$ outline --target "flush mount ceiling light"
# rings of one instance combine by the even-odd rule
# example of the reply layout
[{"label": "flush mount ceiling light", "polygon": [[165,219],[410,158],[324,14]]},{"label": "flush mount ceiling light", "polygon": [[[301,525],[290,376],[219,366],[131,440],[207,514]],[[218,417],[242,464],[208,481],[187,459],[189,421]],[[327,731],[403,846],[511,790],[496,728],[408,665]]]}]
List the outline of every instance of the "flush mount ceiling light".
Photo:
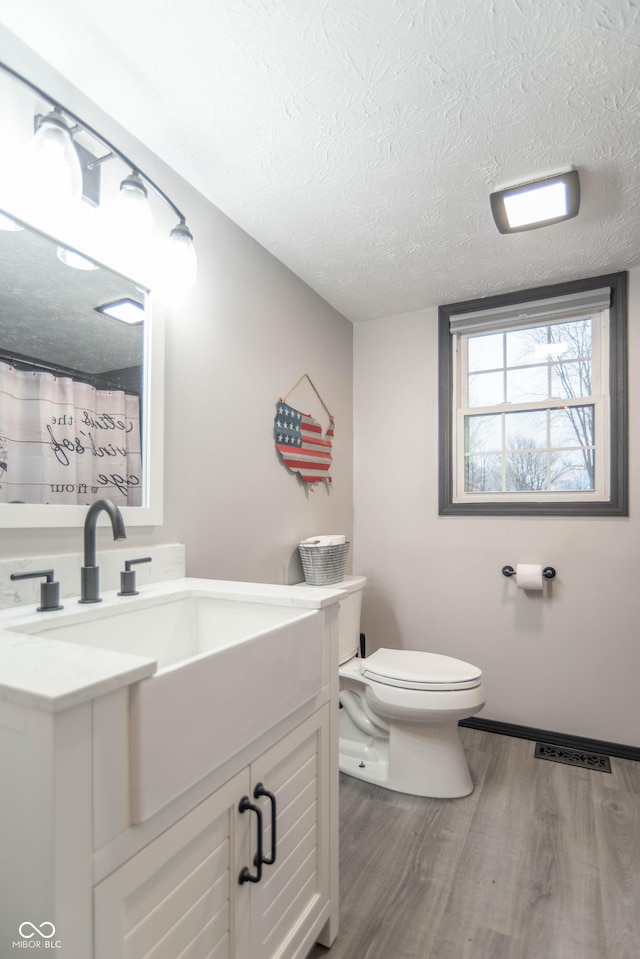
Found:
[{"label": "flush mount ceiling light", "polygon": [[144,319],[144,308],[142,304],[129,298],[124,297],[95,307],[94,309],[98,312],[129,325],[138,325],[142,323]]},{"label": "flush mount ceiling light", "polygon": [[[99,165],[116,157],[132,172],[121,182],[119,195],[121,211],[120,233],[128,242],[141,246],[147,243],[153,228],[153,217],[149,202],[149,188],[167,205],[178,220],[177,226],[172,229],[168,240],[169,260],[167,266],[171,272],[174,286],[192,286],[197,268],[193,237],[187,226],[184,214],[161,188],[120,150],[92,127],[29,80],[4,63],[0,63],[1,68],[51,106],[52,110],[46,115],[36,115],[34,142],[31,151],[33,163],[34,188],[40,195],[60,202],[63,197],[86,198],[94,207],[100,204],[100,188]],[[107,152],[102,156],[96,157],[74,139],[81,135],[90,137]],[[9,229],[5,223],[0,223],[0,229]]]},{"label": "flush mount ceiling light", "polygon": [[562,173],[510,187],[490,194],[491,210],[498,229],[501,233],[508,233],[524,231],[550,225],[576,216],[580,206],[580,184],[577,170],[571,170]]},{"label": "flush mount ceiling light", "polygon": [[78,270],[89,271],[93,271],[99,268],[97,263],[74,250],[63,246],[58,246],[57,251],[57,258],[66,265]]}]

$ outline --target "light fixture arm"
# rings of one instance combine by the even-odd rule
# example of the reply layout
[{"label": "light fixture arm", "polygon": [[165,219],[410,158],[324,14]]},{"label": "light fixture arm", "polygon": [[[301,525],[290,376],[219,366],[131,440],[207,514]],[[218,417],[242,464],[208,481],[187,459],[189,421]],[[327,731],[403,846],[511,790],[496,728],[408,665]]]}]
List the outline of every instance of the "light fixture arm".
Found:
[{"label": "light fixture arm", "polygon": [[101,157],[97,157],[91,160],[86,163],[86,167],[89,169],[93,169],[99,166],[103,163],[109,160],[114,158],[115,154],[113,152],[109,152]]},{"label": "light fixture arm", "polygon": [[83,129],[111,152],[107,155],[92,161],[91,166],[96,165],[114,156],[118,157],[128,166],[139,174],[158,196],[160,196],[176,215],[182,224],[186,223],[186,217],[177,206],[169,197],[139,166],[101,134],[77,115],[10,66],[0,60],[0,67],[18,81],[51,105],[53,109],[58,109],[77,125],[70,133]]}]

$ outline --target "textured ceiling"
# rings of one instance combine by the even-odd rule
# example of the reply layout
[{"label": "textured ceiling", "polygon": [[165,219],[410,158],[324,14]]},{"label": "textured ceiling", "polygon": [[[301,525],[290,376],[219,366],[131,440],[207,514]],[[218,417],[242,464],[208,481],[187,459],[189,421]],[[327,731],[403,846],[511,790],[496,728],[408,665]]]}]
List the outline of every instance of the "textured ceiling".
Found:
[{"label": "textured ceiling", "polygon": [[[640,5],[638,0],[111,0],[103,5],[77,0],[2,0],[0,20],[168,163],[353,322],[452,301],[640,265]],[[571,164],[580,170],[583,203],[578,217],[563,224],[516,235],[499,235],[490,216],[489,194],[494,188],[553,172]]]},{"label": "textured ceiling", "polygon": [[94,271],[71,270],[57,258],[57,245],[48,238],[28,229],[17,232],[0,230],[0,346],[3,356],[25,356],[46,364],[96,374],[140,366],[143,361],[143,327],[125,324],[96,312],[96,307],[124,297],[144,303],[144,293],[130,281],[103,267]]}]

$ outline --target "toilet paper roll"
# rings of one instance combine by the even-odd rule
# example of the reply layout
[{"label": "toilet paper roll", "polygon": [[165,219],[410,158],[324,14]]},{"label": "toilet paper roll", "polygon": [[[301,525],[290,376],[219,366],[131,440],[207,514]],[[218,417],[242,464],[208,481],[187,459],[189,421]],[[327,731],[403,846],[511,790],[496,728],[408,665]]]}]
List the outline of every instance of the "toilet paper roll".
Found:
[{"label": "toilet paper roll", "polygon": [[540,591],[543,589],[544,579],[542,571],[543,567],[537,564],[517,564],[516,569],[516,583],[518,588],[528,590],[535,590]]},{"label": "toilet paper roll", "polygon": [[324,535],[316,535],[302,541],[300,545],[307,546],[323,546],[344,545],[346,542],[346,536],[341,534],[328,534]]}]

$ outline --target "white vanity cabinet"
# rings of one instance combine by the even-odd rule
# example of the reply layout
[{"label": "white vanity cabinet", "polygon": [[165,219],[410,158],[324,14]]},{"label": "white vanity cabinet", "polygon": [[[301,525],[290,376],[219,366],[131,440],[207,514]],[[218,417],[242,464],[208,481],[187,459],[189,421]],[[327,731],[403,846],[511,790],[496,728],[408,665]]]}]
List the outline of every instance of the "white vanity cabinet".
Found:
[{"label": "white vanity cabinet", "polygon": [[[0,763],[4,779],[0,795],[0,957],[50,939],[61,959],[305,959],[315,940],[330,946],[338,930],[338,592],[187,579],[157,586],[125,606],[118,596],[106,597],[76,643],[69,632],[57,639],[42,630],[69,629],[89,616],[82,606],[61,613],[0,612]],[[178,666],[159,667],[152,658],[89,644],[103,621],[124,627],[135,611],[163,618],[192,597],[204,608],[211,598],[222,616],[229,601],[261,621],[248,638],[181,659]],[[143,742],[135,718],[143,684],[162,684],[166,714]],[[140,795],[140,765],[154,770],[156,788]],[[257,878],[257,837],[261,837],[263,861],[259,881],[239,881],[244,869]],[[203,721],[185,727],[186,702],[202,709]],[[275,862],[271,860],[273,803],[275,796],[276,820]],[[256,808],[241,811],[242,798]]]},{"label": "white vanity cabinet", "polygon": [[[329,772],[329,707],[327,703],[94,888],[95,959],[140,959],[151,956],[162,959],[304,959],[330,915]],[[255,862],[259,818],[254,810],[240,811],[243,796],[261,811],[263,856],[269,860],[272,853],[272,802],[268,797],[254,798],[254,789],[260,783],[275,796],[276,818],[275,863],[262,865],[260,882],[239,880],[245,868],[253,877],[259,873]]]},{"label": "white vanity cabinet", "polygon": [[329,704],[327,704],[261,757],[251,767],[251,796],[258,782],[274,794],[277,808],[275,850],[272,845],[270,801],[261,799],[265,826],[263,854],[268,858],[275,851],[275,862],[264,866],[260,883],[245,883],[242,888],[250,887],[251,899],[250,923],[251,937],[250,959],[291,959],[305,956],[329,917],[330,893],[330,793]]},{"label": "white vanity cabinet", "polygon": [[151,954],[160,959],[172,959],[184,955],[222,958],[233,956],[232,946],[235,922],[243,918],[236,902],[235,888],[242,861],[249,853],[248,833],[238,814],[238,799],[249,786],[249,777],[247,771],[233,779],[95,887],[94,894],[94,923],[95,959],[114,959],[125,956],[135,959]]}]

